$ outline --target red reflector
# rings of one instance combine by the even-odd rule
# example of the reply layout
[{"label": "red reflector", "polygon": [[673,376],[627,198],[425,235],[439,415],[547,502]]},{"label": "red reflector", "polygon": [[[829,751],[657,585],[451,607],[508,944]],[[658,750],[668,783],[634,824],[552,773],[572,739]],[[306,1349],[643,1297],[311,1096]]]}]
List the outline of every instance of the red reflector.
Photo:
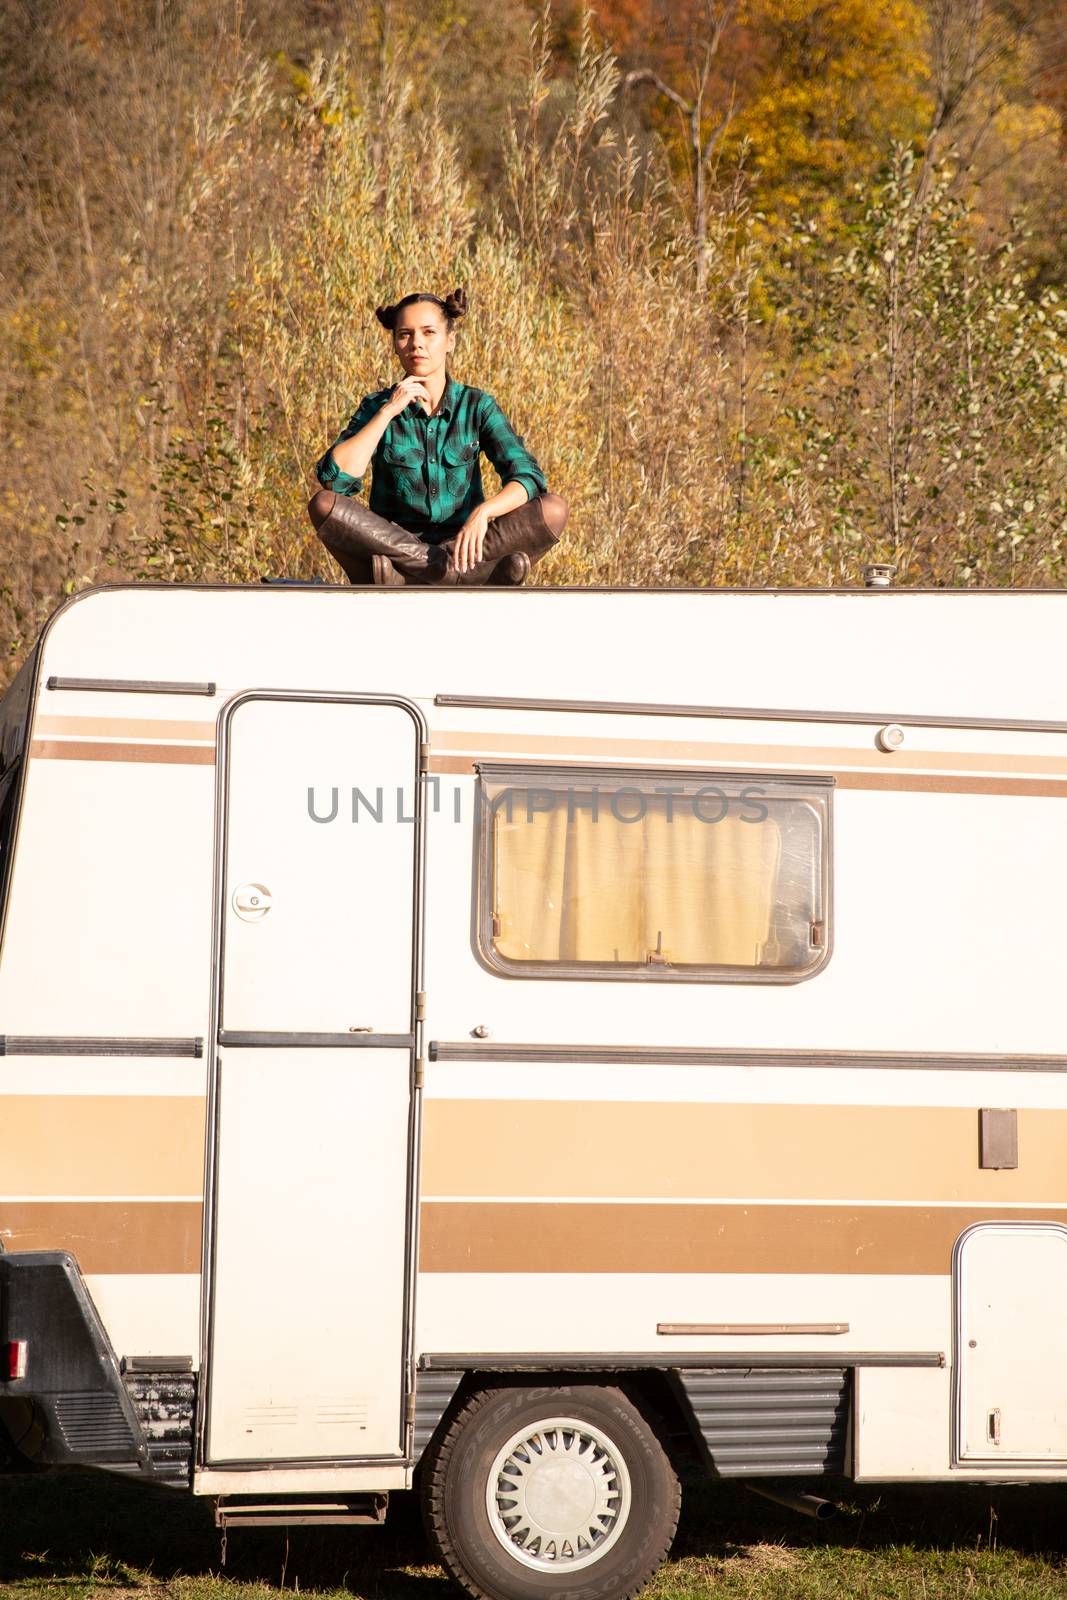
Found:
[{"label": "red reflector", "polygon": [[6,1348],[5,1375],[8,1380],[17,1380],[25,1378],[27,1367],[28,1342],[24,1340],[9,1341]]}]

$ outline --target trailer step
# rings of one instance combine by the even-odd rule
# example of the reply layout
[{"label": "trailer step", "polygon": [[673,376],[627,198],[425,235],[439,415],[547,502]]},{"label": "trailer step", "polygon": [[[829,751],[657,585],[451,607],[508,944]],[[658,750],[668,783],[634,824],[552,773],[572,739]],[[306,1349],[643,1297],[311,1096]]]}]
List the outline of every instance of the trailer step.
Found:
[{"label": "trailer step", "polygon": [[282,1500],[267,1500],[242,1497],[220,1497],[216,1504],[215,1523],[218,1528],[318,1525],[381,1525],[385,1522],[388,1504],[388,1492],[362,1494],[321,1500],[293,1497]]}]

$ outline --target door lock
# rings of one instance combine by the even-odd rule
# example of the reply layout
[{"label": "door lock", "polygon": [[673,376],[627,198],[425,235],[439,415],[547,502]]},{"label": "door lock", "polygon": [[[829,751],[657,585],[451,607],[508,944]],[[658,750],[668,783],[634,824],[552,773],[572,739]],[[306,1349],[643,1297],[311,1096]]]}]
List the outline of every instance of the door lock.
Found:
[{"label": "door lock", "polygon": [[266,915],[272,904],[271,894],[265,886],[257,883],[245,883],[236,887],[232,893],[231,902],[233,909],[238,916],[247,921],[259,921]]}]

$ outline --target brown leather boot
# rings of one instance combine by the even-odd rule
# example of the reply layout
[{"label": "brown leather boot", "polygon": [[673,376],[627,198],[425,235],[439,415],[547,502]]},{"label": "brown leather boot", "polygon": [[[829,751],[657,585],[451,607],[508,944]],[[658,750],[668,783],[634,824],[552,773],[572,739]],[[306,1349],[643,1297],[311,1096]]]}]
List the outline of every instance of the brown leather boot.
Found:
[{"label": "brown leather boot", "polygon": [[405,579],[397,570],[389,558],[381,555],[375,555],[369,558],[371,566],[373,584],[377,586],[405,586]]},{"label": "brown leather boot", "polygon": [[[440,582],[464,586],[481,585],[489,582],[511,584],[522,583],[529,571],[558,541],[566,515],[566,504],[557,496],[539,496],[490,523],[483,546],[482,557],[475,567],[464,573],[457,572],[454,565],[454,540],[447,541],[439,548],[448,554],[448,571]],[[523,553],[529,560],[525,570],[519,577],[514,557]],[[510,575],[497,578],[494,574],[501,566]]]},{"label": "brown leather boot", "polygon": [[386,557],[401,581],[420,584],[437,582],[448,570],[448,558],[439,547],[428,545],[416,535],[378,515],[351,498],[321,490],[309,504],[309,514],[323,543],[354,581],[381,581],[375,578],[357,578],[352,575],[371,557]]},{"label": "brown leather boot", "polygon": [[520,586],[524,584],[531,570],[531,559],[524,551],[517,551],[498,562],[485,581],[487,586]]}]

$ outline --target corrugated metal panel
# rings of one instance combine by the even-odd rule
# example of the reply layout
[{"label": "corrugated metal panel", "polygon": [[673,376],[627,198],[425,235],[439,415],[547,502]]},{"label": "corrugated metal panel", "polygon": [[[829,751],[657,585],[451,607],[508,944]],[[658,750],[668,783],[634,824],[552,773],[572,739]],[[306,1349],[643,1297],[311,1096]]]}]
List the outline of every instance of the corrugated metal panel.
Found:
[{"label": "corrugated metal panel", "polygon": [[796,1474],[840,1473],[844,1471],[850,1396],[848,1369],[800,1370],[776,1369],[682,1369],[676,1373],[717,1476],[773,1476]]},{"label": "corrugated metal panel", "polygon": [[140,1421],[154,1474],[160,1478],[187,1481],[191,1472],[193,1423],[196,1393],[195,1375],[166,1371],[141,1371],[125,1376],[126,1387]]},{"label": "corrugated metal panel", "polygon": [[417,1376],[416,1384],[412,1454],[416,1463],[421,1457],[462,1380],[462,1374],[458,1372],[432,1372],[420,1371]]}]

